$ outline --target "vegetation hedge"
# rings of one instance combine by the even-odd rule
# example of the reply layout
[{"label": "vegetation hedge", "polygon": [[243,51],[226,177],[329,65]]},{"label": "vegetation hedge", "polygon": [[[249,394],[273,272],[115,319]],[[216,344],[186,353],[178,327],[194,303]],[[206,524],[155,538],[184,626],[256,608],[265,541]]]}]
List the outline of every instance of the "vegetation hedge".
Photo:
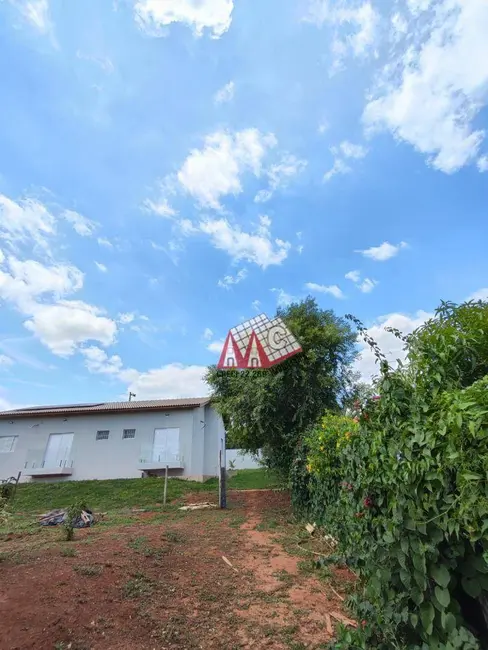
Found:
[{"label": "vegetation hedge", "polygon": [[366,648],[414,650],[457,649],[469,650],[486,647],[488,616],[488,304],[479,302],[460,305],[442,304],[433,319],[404,339],[408,361],[392,371],[374,342],[368,339],[378,359],[381,373],[377,383],[378,398],[357,405],[356,417],[328,415],[303,439],[292,468],[293,501],[296,508],[319,523],[338,539],[340,553],[359,575],[359,587],[350,604],[360,624],[357,629],[342,629],[335,648]]}]

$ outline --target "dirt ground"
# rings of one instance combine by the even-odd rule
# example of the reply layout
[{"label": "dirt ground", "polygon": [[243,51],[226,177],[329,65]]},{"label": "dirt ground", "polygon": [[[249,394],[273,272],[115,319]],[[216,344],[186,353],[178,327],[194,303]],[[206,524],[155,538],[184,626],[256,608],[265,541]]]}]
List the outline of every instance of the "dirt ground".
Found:
[{"label": "dirt ground", "polygon": [[[228,510],[131,512],[123,518],[109,516],[92,529],[77,531],[74,542],[62,542],[60,529],[38,529],[11,535],[0,544],[0,650],[141,650],[266,648],[270,650],[293,650],[325,648],[334,635],[331,629],[343,611],[341,598],[353,583],[353,576],[345,569],[334,569],[325,579],[306,568],[315,556],[298,543],[298,526],[292,522],[287,493],[262,490],[230,493]],[[206,500],[208,495],[197,494],[187,502]]]}]

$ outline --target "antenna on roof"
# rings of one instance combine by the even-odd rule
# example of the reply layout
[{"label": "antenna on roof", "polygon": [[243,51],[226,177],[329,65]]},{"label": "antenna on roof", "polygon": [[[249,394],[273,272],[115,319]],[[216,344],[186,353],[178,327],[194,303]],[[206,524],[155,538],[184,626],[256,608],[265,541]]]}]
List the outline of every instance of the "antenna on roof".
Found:
[{"label": "antenna on roof", "polygon": [[131,392],[129,392],[129,397],[128,401],[130,402],[132,397],[136,397],[136,394]]}]

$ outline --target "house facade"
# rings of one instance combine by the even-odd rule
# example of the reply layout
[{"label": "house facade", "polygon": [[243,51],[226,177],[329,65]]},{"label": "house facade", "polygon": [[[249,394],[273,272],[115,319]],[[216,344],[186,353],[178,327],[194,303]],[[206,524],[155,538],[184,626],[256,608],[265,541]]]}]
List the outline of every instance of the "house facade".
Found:
[{"label": "house facade", "polygon": [[0,412],[0,480],[22,472],[21,481],[106,479],[115,478],[133,478],[147,475],[164,473],[167,466],[171,476],[201,481],[219,474],[219,452],[222,451],[222,465],[225,466],[225,432],[221,418],[212,406],[208,398],[140,401],[36,407]]}]

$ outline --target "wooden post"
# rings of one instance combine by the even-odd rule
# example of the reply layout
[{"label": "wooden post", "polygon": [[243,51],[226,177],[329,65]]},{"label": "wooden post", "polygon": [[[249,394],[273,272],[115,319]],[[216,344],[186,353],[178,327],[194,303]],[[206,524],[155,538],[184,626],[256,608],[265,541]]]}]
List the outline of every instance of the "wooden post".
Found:
[{"label": "wooden post", "polygon": [[222,464],[222,460],[223,454],[221,449],[219,452],[219,505],[221,509],[225,509],[227,504],[226,503],[226,466]]},{"label": "wooden post", "polygon": [[164,488],[163,501],[163,505],[166,505],[167,497],[168,474],[169,467],[170,466],[166,465],[165,470]]}]

